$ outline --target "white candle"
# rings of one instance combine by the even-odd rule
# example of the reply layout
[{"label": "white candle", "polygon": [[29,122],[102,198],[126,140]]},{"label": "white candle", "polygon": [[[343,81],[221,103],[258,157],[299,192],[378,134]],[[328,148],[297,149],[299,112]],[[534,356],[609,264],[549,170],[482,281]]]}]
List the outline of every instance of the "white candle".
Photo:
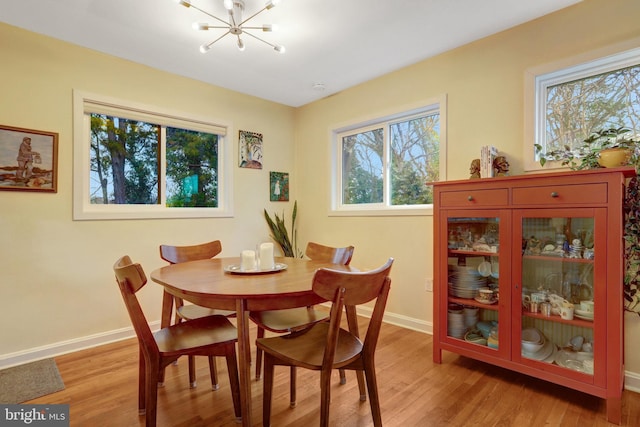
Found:
[{"label": "white candle", "polygon": [[241,270],[246,271],[255,270],[256,266],[255,251],[251,250],[243,250],[241,253]]},{"label": "white candle", "polygon": [[275,267],[274,260],[274,247],[273,243],[262,243],[259,247],[259,266],[260,270],[271,270]]}]

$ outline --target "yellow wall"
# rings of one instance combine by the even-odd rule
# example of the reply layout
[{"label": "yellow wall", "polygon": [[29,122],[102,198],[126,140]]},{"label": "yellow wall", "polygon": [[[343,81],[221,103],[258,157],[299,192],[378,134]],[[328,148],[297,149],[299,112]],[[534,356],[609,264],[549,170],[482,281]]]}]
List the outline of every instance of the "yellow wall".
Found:
[{"label": "yellow wall", "polygon": [[[305,209],[300,228],[311,239],[326,240],[355,245],[354,264],[379,265],[388,255],[396,258],[392,273],[392,288],[388,305],[388,312],[428,322],[430,328],[432,320],[432,294],[425,291],[425,279],[433,277],[432,232],[432,216],[339,218],[329,217],[330,181],[321,178],[330,172],[329,145],[329,131],[338,125],[373,117],[446,94],[448,101],[448,151],[447,155],[448,179],[468,179],[470,160],[478,157],[481,145],[494,145],[505,153],[511,165],[511,174],[523,173],[524,76],[526,70],[614,44],[635,40],[640,46],[640,3],[636,0],[586,0],[580,4],[389,74],[296,110],[296,163],[300,177],[299,203]],[[626,369],[640,374],[640,356],[626,346]],[[640,323],[636,317],[627,315],[627,337],[640,334]],[[408,319],[396,318],[400,323]]]},{"label": "yellow wall", "polygon": [[[0,293],[4,306],[3,313],[4,325],[0,330],[0,360],[39,348],[109,333],[130,326],[111,268],[118,256],[128,254],[149,272],[165,264],[158,256],[158,245],[162,243],[190,244],[210,239],[221,239],[224,256],[237,256],[241,251],[269,238],[262,210],[289,209],[289,203],[269,203],[269,171],[293,171],[294,113],[292,108],[269,102],[156,70],[5,25],[0,24],[0,50],[2,58],[0,85],[0,124],[59,133],[58,194],[0,191]],[[128,220],[122,221],[72,221],[73,140],[72,93],[75,89],[193,114],[198,117],[220,118],[232,124],[229,136],[234,153],[235,217],[219,219]],[[239,129],[263,133],[264,149],[264,166],[262,170],[237,168]],[[150,321],[159,319],[161,288],[152,282],[144,292],[144,301]]]},{"label": "yellow wall", "polygon": [[[60,136],[59,163],[59,190],[56,195],[0,191],[0,284],[5,322],[11,325],[0,329],[0,364],[35,354],[67,349],[112,338],[114,332],[130,326],[113,278],[111,263],[126,252],[150,271],[162,265],[155,248],[161,243],[187,244],[220,237],[226,257],[269,237],[262,216],[262,208],[289,214],[292,205],[268,201],[268,171],[292,172],[291,200],[299,200],[300,245],[311,239],[333,245],[356,245],[353,265],[378,266],[391,255],[396,259],[392,274],[393,283],[387,313],[391,321],[424,330],[432,329],[432,294],[425,291],[425,280],[432,277],[432,216],[374,217],[329,217],[329,132],[333,126],[401,109],[446,93],[448,100],[448,179],[467,178],[469,163],[482,145],[493,144],[507,154],[513,174],[523,171],[524,74],[526,69],[639,37],[640,2],[636,0],[587,0],[573,7],[419,63],[303,107],[294,109],[186,79],[0,24],[0,50],[2,54],[0,124],[58,132]],[[265,144],[263,171],[234,168],[235,218],[220,219],[129,221],[72,221],[72,126],[71,105],[73,88],[199,115],[225,119],[232,123],[231,137],[237,162],[237,130],[263,132]],[[160,288],[153,283],[145,291],[144,304],[151,321],[159,318]],[[640,357],[626,347],[627,370],[640,374]],[[627,317],[626,338],[640,334],[639,319]]]}]

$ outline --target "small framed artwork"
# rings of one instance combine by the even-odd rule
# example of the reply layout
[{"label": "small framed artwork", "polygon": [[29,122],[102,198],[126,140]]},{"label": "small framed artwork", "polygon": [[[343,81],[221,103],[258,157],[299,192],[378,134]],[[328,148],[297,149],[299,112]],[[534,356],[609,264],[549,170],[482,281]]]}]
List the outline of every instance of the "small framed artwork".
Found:
[{"label": "small framed artwork", "polygon": [[0,125],[0,190],[50,192],[57,193],[57,166],[58,134],[50,132]]},{"label": "small framed artwork", "polygon": [[270,201],[289,201],[289,174],[284,172],[270,172]]},{"label": "small framed artwork", "polygon": [[263,138],[262,134],[258,133],[240,130],[239,133],[239,165],[241,168],[262,169],[262,148]]}]

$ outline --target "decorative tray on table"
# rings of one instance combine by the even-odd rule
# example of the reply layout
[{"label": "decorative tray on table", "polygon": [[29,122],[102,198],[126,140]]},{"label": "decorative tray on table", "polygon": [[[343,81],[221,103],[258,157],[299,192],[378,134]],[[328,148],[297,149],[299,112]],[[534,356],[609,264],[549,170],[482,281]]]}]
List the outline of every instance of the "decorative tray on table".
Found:
[{"label": "decorative tray on table", "polygon": [[228,273],[237,274],[265,274],[278,272],[287,269],[287,264],[279,263],[275,263],[274,268],[270,269],[265,269],[261,270],[257,269],[246,270],[242,270],[240,265],[229,265],[224,267],[224,271]]}]

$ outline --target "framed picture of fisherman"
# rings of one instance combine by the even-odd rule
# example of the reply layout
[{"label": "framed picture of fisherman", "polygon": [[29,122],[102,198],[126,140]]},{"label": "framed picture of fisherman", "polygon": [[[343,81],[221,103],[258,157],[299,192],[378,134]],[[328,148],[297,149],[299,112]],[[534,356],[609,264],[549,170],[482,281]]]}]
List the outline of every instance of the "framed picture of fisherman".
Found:
[{"label": "framed picture of fisherman", "polygon": [[0,125],[0,190],[47,192],[57,193],[57,167],[58,133]]}]

